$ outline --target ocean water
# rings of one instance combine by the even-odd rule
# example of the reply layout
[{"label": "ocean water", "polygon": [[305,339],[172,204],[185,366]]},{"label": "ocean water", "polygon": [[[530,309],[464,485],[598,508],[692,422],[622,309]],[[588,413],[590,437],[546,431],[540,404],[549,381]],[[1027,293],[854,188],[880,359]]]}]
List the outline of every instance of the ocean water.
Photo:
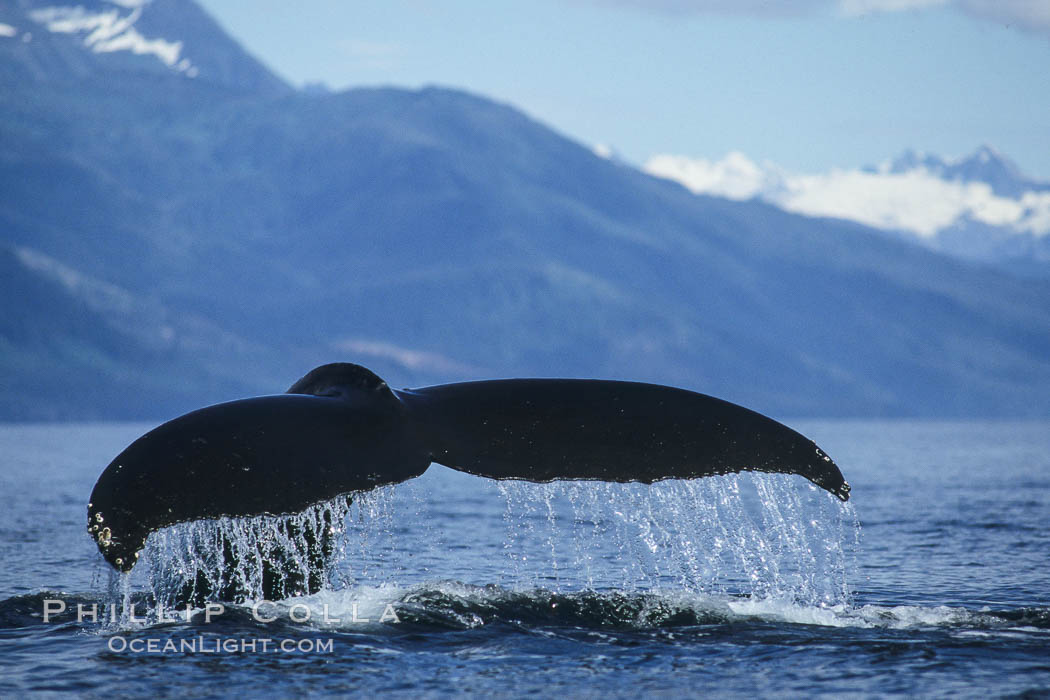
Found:
[{"label": "ocean water", "polygon": [[[805,696],[1050,697],[1050,422],[905,422],[835,421],[792,423],[830,453],[854,488],[846,505],[796,476],[746,474],[648,486],[633,484],[492,482],[434,466],[419,479],[312,510],[295,520],[262,518],[180,525],[155,534],[131,577],[117,577],[104,565],[85,531],[86,499],[103,466],[150,425],[0,425],[0,488],[5,500],[0,526],[0,697],[69,692],[87,696],[366,695],[600,696],[767,695]],[[263,539],[312,527],[329,529],[337,544],[320,594],[263,602],[248,563],[237,570],[251,596],[242,603],[180,610],[177,594],[188,570],[224,568],[215,558],[216,540],[253,546]]]}]

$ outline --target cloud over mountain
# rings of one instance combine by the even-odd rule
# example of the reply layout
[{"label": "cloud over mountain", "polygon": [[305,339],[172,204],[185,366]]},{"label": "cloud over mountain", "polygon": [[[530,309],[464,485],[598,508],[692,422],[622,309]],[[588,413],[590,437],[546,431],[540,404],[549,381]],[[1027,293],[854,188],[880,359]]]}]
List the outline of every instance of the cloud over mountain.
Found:
[{"label": "cloud over mountain", "polygon": [[969,157],[947,161],[934,155],[909,152],[876,168],[834,169],[827,173],[807,174],[791,173],[770,162],[758,164],[740,152],[731,152],[719,160],[659,154],[649,159],[643,168],[651,174],[674,180],[696,193],[720,196],[740,201],[758,198],[792,212],[811,216],[840,218],[891,231],[909,233],[937,247],[960,228],[982,227],[987,235],[1001,240],[1012,236],[1030,239],[1043,248],[1050,239],[1050,184],[1028,179],[1008,160],[989,147],[983,147]]},{"label": "cloud over mountain", "polygon": [[964,217],[993,226],[1007,226],[1016,231],[1041,237],[1050,234],[1050,191],[1028,190],[1014,196],[998,195],[989,183],[947,178],[921,164],[906,170],[894,169],[887,165],[879,169],[836,169],[820,174],[790,173],[771,163],[758,164],[735,150],[719,160],[697,159],[671,155],[657,155],[648,160],[643,169],[651,174],[675,180],[695,192],[742,200],[758,197],[796,213],[847,219],[879,228],[907,231],[922,237],[931,237]]}]

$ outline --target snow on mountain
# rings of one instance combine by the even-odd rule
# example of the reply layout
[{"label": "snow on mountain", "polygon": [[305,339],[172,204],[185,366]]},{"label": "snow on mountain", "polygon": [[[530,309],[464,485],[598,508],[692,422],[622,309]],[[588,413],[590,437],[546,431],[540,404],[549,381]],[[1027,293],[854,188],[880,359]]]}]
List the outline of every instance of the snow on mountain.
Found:
[{"label": "snow on mountain", "polygon": [[[694,192],[740,200],[758,198],[800,215],[851,220],[885,230],[908,234],[931,246],[960,256],[1002,263],[1024,254],[1043,258],[1050,247],[1050,184],[1026,178],[1013,163],[986,145],[969,157],[953,160],[911,151],[875,168],[837,169],[818,174],[791,173],[770,162],[756,163],[740,152],[731,152],[720,160],[694,159],[681,156],[656,155],[644,163],[645,172],[679,182]],[[1024,240],[1029,244],[1021,247],[1012,239]],[[984,246],[974,239],[986,238]]]},{"label": "snow on mountain", "polygon": [[30,18],[51,32],[76,36],[81,39],[84,46],[96,53],[127,51],[137,55],[153,55],[165,65],[192,78],[198,76],[198,69],[189,58],[182,56],[183,42],[159,37],[146,37],[135,27],[150,0],[107,0],[94,9],[87,9],[83,6],[54,6],[35,9],[29,12]]},{"label": "snow on mountain", "polygon": [[0,87],[13,91],[15,84],[29,85],[79,83],[87,94],[92,89],[106,88],[126,79],[153,85],[154,99],[163,99],[186,87],[185,82],[236,90],[243,95],[265,98],[289,95],[295,90],[243,49],[193,0],[21,0],[0,3]]}]

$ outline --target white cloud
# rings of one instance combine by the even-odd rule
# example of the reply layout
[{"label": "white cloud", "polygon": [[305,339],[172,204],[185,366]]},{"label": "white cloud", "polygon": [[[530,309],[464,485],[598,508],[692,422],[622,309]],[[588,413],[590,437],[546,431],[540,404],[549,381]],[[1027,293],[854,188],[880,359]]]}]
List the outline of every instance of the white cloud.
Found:
[{"label": "white cloud", "polygon": [[987,184],[946,182],[921,170],[898,174],[879,174],[856,171],[833,171],[829,174],[795,176],[788,179],[784,191],[771,194],[771,199],[788,210],[812,216],[827,216],[848,219],[883,229],[906,230],[924,237],[931,237],[969,211],[986,222],[1001,225],[1020,218],[1020,206],[994,196]]},{"label": "white cloud", "polygon": [[599,4],[628,7],[675,15],[696,14],[750,15],[784,17],[790,17],[804,15],[829,4],[830,0],[640,0],[590,0]]},{"label": "white cloud", "polygon": [[946,181],[922,168],[899,173],[835,170],[822,174],[790,174],[770,164],[759,166],[742,154],[734,152],[719,161],[663,155],[653,157],[643,166],[646,172],[680,182],[694,192],[741,199],[758,196],[789,211],[806,215],[841,218],[884,229],[906,231],[928,239],[964,218],[1039,236],[1050,234],[1050,192],[1027,192],[1017,199],[996,195],[988,184],[977,182]]},{"label": "white cloud", "polygon": [[942,6],[949,7],[975,18],[1035,33],[1050,35],[1050,1],[1046,0],[838,0],[838,9],[844,16],[858,16],[880,12],[895,12],[925,9]]},{"label": "white cloud", "polygon": [[732,151],[719,161],[712,161],[672,155],[657,155],[649,159],[644,167],[645,172],[678,181],[694,192],[716,195],[738,200],[745,200],[756,196],[768,189],[772,178],[769,167],[765,170],[739,152]]},{"label": "white cloud", "polygon": [[1012,26],[1027,31],[1050,36],[1050,3],[1045,0],[958,0],[958,7],[963,11],[975,17],[993,22]]},{"label": "white cloud", "polygon": [[670,15],[708,14],[737,15],[774,18],[781,17],[796,17],[817,14],[837,13],[840,17],[849,18],[879,13],[904,12],[942,7],[953,9],[975,18],[1013,27],[1022,30],[1050,36],[1050,1],[1046,0],[576,0],[600,5],[624,7]]},{"label": "white cloud", "polygon": [[1014,227],[1038,236],[1045,235],[1050,231],[1050,192],[1026,192],[1021,198],[1020,202],[1025,211],[1021,221]]},{"label": "white cloud", "polygon": [[0,37],[12,37],[16,36],[17,32],[16,28],[8,24],[0,23]]},{"label": "white cloud", "polygon": [[947,5],[952,0],[839,0],[838,8],[841,13],[847,16],[861,16],[873,13],[886,12],[896,12],[917,10]]}]

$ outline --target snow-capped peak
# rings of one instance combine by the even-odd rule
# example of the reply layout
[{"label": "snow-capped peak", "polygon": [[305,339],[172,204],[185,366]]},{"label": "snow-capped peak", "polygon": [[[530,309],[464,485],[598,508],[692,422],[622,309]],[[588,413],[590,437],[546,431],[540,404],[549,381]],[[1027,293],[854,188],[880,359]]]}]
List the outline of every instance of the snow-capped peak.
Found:
[{"label": "snow-capped peak", "polygon": [[49,32],[74,35],[82,38],[83,45],[96,53],[107,53],[119,51],[129,51],[137,55],[153,55],[165,65],[192,78],[198,74],[198,70],[188,58],[182,56],[183,43],[162,38],[146,38],[134,27],[150,0],[107,0],[99,9],[89,10],[81,6],[53,6],[36,9],[29,12],[30,19],[44,26]]}]

